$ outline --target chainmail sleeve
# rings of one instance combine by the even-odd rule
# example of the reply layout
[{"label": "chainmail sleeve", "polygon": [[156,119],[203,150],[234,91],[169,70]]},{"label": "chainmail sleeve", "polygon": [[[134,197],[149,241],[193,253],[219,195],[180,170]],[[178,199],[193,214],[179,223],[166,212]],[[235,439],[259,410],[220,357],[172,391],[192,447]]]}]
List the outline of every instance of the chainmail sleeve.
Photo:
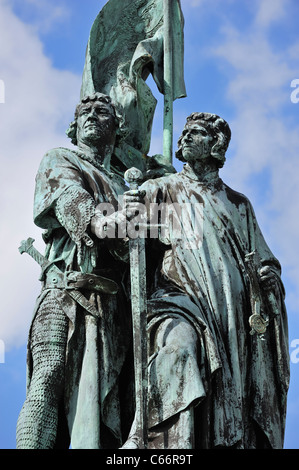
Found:
[{"label": "chainmail sleeve", "polygon": [[66,189],[57,200],[55,206],[55,214],[59,222],[65,229],[73,241],[77,244],[78,250],[78,264],[81,265],[84,261],[82,259],[83,249],[83,245],[87,245],[89,247],[93,247],[93,240],[87,235],[87,230],[91,220],[95,213],[95,209],[96,205],[95,202],[88,192],[79,186],[74,185]]},{"label": "chainmail sleeve", "polygon": [[56,216],[59,222],[66,230],[73,241],[78,242],[83,238],[90,222],[95,213],[95,202],[88,192],[82,188],[74,185],[65,190],[56,202],[55,211]]}]

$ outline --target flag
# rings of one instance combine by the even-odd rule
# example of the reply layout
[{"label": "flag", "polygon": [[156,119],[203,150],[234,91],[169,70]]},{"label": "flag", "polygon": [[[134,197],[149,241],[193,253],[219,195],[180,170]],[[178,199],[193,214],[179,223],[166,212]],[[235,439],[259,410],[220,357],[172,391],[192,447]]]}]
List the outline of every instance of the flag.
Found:
[{"label": "flag", "polygon": [[[81,98],[96,92],[104,93],[110,96],[124,118],[122,148],[127,150],[116,149],[118,156],[123,161],[124,170],[135,162],[138,155],[147,155],[150,145],[152,124],[157,102],[146,82],[146,78],[151,73],[160,93],[164,94],[164,17],[163,0],[109,0],[98,15],[92,27],[87,47],[85,64],[82,79]],[[173,100],[186,96],[184,77],[184,44],[183,35],[184,21],[179,0],[172,0],[171,4],[172,8],[173,44]],[[125,159],[132,160],[125,163]]]}]

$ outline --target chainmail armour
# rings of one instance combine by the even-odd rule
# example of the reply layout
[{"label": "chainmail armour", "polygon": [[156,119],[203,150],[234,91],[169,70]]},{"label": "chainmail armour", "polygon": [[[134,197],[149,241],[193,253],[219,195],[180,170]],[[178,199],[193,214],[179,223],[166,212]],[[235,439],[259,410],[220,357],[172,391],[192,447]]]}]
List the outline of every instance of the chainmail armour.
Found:
[{"label": "chainmail armour", "polygon": [[78,244],[85,234],[88,225],[92,217],[95,213],[95,202],[88,192],[82,188],[74,185],[70,187],[61,195],[57,201],[55,209],[55,213],[58,220],[67,231],[71,238]]},{"label": "chainmail armour", "polygon": [[[91,219],[95,214],[95,202],[88,192],[82,188],[74,185],[68,188],[59,198],[56,203],[55,210],[55,214],[60,224],[64,227],[71,238],[77,244],[77,257],[78,265],[82,267],[85,263],[85,269],[83,268],[84,271],[90,271],[95,265],[95,252],[92,241],[87,234],[86,231]],[[87,244],[88,250],[85,249]]]},{"label": "chainmail armour", "polygon": [[19,416],[17,428],[17,449],[53,449],[55,444],[58,421],[58,415],[59,403],[63,393],[64,383],[65,354],[68,329],[68,321],[52,290],[44,299],[37,313],[32,326],[31,339],[31,350],[33,365],[33,372],[26,400]]},{"label": "chainmail armour", "polygon": [[[59,404],[63,396],[64,387],[66,348],[68,332],[68,319],[65,315],[55,295],[56,289],[52,289],[42,301],[32,324],[30,345],[33,365],[33,371],[27,396],[19,417],[17,427],[17,449],[53,449],[55,445],[58,424]],[[57,201],[55,209],[55,214],[60,224],[64,227],[71,238],[76,243],[78,250],[78,265],[84,263],[83,254],[90,254],[92,265],[92,241],[86,233],[87,228],[95,211],[95,202],[87,191],[75,185],[66,190]]]}]

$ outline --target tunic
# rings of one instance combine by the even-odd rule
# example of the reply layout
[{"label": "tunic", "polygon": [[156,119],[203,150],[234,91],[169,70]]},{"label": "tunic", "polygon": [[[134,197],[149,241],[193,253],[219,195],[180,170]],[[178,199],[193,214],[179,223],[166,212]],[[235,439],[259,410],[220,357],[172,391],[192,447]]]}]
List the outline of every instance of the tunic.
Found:
[{"label": "tunic", "polygon": [[[186,204],[202,207],[202,229],[195,233],[195,244],[185,243],[190,234],[183,223],[181,238],[170,233],[160,235],[160,247],[152,239],[147,240],[152,254],[149,259],[154,259],[153,252],[157,253],[148,278],[150,302],[148,324],[151,357],[149,366],[150,396],[152,410],[150,414],[150,426],[156,426],[192,405],[198,410],[200,418],[195,427],[196,439],[200,447],[212,448],[216,446],[249,448],[254,446],[250,438],[253,422],[264,433],[273,448],[281,448],[283,444],[287,394],[289,379],[288,335],[283,286],[280,279],[280,266],[265,241],[257,222],[250,202],[245,196],[231,189],[216,174],[210,184],[204,184],[198,179],[189,166],[185,165],[181,173],[146,182],[141,188],[145,190],[147,204],[166,204],[182,208]],[[264,342],[256,335],[250,335],[249,317],[251,313],[249,281],[244,255],[257,250],[262,267],[268,265],[276,275],[279,285],[276,298],[279,315],[271,314]],[[199,353],[197,357],[188,356],[178,378],[170,369],[167,356],[158,359],[163,352],[156,349],[154,342],[155,333],[160,323],[170,318],[187,320],[194,328],[197,333]],[[267,311],[267,303],[264,297],[263,310]]]},{"label": "tunic", "polygon": [[[99,274],[115,281],[120,288],[118,294],[82,292],[98,311],[101,319],[97,320],[91,316],[66,293],[65,289],[48,289],[46,284],[37,300],[33,320],[45,297],[51,295],[69,320],[69,330],[66,348],[65,388],[64,395],[64,410],[71,439],[72,448],[91,448],[116,447],[122,444],[122,433],[120,395],[120,376],[130,344],[130,314],[127,308],[127,300],[122,291],[121,286],[126,268],[115,248],[114,240],[101,240],[95,239],[96,266],[88,271],[93,274]],[[105,202],[112,204],[117,211],[118,196],[124,192],[125,186],[121,178],[111,173],[101,166],[97,165],[81,152],[62,148],[56,148],[47,153],[42,160],[36,179],[34,210],[34,220],[37,226],[47,230],[44,237],[47,243],[46,258],[64,272],[80,272],[77,262],[77,245],[58,221],[54,209],[58,199],[70,188],[82,190],[91,197],[95,205]],[[73,216],[79,218],[86,209],[83,202],[79,202],[73,209]],[[33,338],[29,337],[28,376],[28,388],[32,371],[32,365],[30,359],[30,344]],[[87,248],[85,254],[90,255]]]}]

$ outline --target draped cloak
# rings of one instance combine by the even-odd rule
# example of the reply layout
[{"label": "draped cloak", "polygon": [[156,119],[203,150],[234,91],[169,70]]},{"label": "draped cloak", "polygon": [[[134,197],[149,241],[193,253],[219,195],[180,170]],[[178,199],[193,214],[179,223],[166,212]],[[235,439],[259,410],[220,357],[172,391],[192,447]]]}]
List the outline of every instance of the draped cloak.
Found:
[{"label": "draped cloak", "polygon": [[[118,295],[104,294],[92,294],[88,300],[96,307],[100,315],[100,319],[96,320],[92,317],[69,296],[64,289],[47,289],[43,288],[37,301],[33,319],[45,297],[51,295],[69,320],[69,331],[66,351],[65,384],[63,413],[66,417],[71,440],[72,448],[98,448],[110,446],[117,447],[122,443],[119,379],[129,346],[130,330],[130,315],[126,310],[126,301],[119,290]],[[89,193],[96,205],[103,202],[109,202],[117,211],[118,195],[124,193],[125,187],[122,179],[89,159],[82,152],[61,148],[50,150],[44,157],[37,173],[34,208],[34,222],[40,227],[46,229],[45,236],[47,243],[46,258],[57,265],[62,271],[80,271],[77,262],[77,246],[60,224],[55,216],[54,207],[59,197],[70,187],[81,188]],[[121,286],[122,279],[120,273],[125,273],[126,265],[120,270],[120,261],[112,241],[109,247],[105,241],[96,240],[97,262],[95,273],[113,279]],[[30,350],[31,337],[29,335],[28,362],[28,388],[32,372],[32,364]],[[79,203],[76,211],[85,210]]]},{"label": "draped cloak", "polygon": [[[272,448],[283,448],[287,392],[289,380],[288,332],[280,265],[269,249],[260,230],[251,204],[246,197],[225,185],[217,174],[209,184],[201,183],[189,166],[185,165],[182,172],[177,174],[144,183],[141,188],[145,190],[147,204],[177,204],[181,207],[185,204],[202,204],[203,230],[195,247],[186,245],[183,230],[181,238],[171,239],[171,235],[160,237],[161,247],[155,263],[150,263],[155,247],[155,241],[148,239],[151,254],[147,261],[152,270],[148,280],[150,293],[148,326],[150,342],[149,388],[150,404],[150,427],[162,423],[192,405],[196,406],[195,410],[205,409],[195,427],[195,441],[200,441],[199,446],[205,448],[237,446],[241,448],[254,448],[254,443],[250,442],[250,428],[254,422],[266,437]],[[272,314],[264,342],[256,335],[250,335],[249,317],[253,313],[251,309],[248,276],[246,270],[245,255],[256,250],[263,266],[269,266],[276,275],[280,287],[276,297],[279,315]],[[198,337],[199,352],[197,357],[188,357],[179,377],[174,374],[169,366],[167,355],[155,348],[154,339],[157,328],[163,320],[181,318],[193,325]],[[264,302],[263,308],[268,309]]]}]

